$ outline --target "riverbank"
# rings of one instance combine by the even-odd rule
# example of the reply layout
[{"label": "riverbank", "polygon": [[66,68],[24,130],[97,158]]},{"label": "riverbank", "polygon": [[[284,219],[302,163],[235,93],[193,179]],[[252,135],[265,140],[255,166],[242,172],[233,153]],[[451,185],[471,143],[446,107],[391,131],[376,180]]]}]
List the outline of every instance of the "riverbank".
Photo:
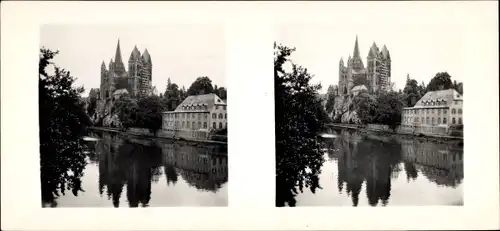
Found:
[{"label": "riverbank", "polygon": [[124,131],[120,129],[116,128],[96,127],[89,127],[90,130],[99,131],[118,133],[124,135],[134,136],[139,137],[155,139],[169,140],[178,141],[182,141],[194,143],[201,143],[212,144],[223,145],[227,145],[227,142],[208,140],[193,139],[185,138],[171,138],[164,136],[152,135],[133,132],[128,131]]},{"label": "riverbank", "polygon": [[463,142],[463,137],[438,135],[405,133],[399,132],[390,131],[375,129],[371,129],[366,127],[362,125],[344,124],[335,124],[331,123],[326,126],[340,128],[357,130],[366,133],[374,133],[378,135],[382,135],[397,138],[402,138],[415,139],[429,141],[434,141],[438,142],[451,141]]}]

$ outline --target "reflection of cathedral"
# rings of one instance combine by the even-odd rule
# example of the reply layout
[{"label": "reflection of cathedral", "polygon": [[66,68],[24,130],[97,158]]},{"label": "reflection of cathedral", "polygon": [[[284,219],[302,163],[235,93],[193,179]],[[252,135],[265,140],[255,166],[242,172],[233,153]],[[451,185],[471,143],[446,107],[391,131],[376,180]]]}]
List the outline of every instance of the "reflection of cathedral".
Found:
[{"label": "reflection of cathedral", "polygon": [[[176,171],[191,185],[199,189],[211,191],[217,191],[228,180],[227,167],[227,155],[224,153],[218,153],[218,151],[204,147],[200,147],[178,144],[164,144],[162,148],[165,159],[165,171],[169,170],[169,172]],[[170,174],[170,179],[174,178],[173,174]],[[167,175],[167,181],[174,181],[169,179]]]},{"label": "reflection of cathedral", "polygon": [[365,181],[366,195],[371,206],[375,206],[380,203],[385,206],[388,202],[391,194],[391,178],[397,178],[403,166],[408,180],[416,179],[419,172],[432,182],[441,185],[453,187],[461,183],[463,176],[463,151],[459,148],[454,148],[448,144],[441,144],[429,142],[420,142],[400,140],[380,139],[373,139],[368,136],[363,136],[354,131],[342,130],[338,132],[339,137],[326,146],[330,149],[332,144],[337,151],[327,154],[337,160],[338,170],[338,189],[340,193],[345,192],[351,197],[353,206],[357,206],[359,202],[359,194]]},{"label": "reflection of cathedral", "polygon": [[130,207],[137,207],[140,205],[144,207],[148,206],[151,193],[151,182],[154,177],[154,173],[162,173],[153,169],[158,168],[161,161],[161,151],[158,147],[140,145],[123,142],[119,136],[110,137],[106,133],[98,146],[97,152],[100,158],[99,163],[99,189],[101,196],[106,187],[108,198],[112,198],[114,207],[119,207],[120,198],[125,184],[126,184],[127,198]]},{"label": "reflection of cathedral", "polygon": [[340,137],[335,140],[335,146],[338,147],[337,157],[338,171],[338,186],[339,192],[343,191],[345,184],[345,190],[352,200],[353,206],[357,206],[359,201],[359,196],[363,184],[366,180],[366,195],[371,206],[376,206],[381,201],[382,205],[387,205],[390,196],[391,184],[391,175],[398,170],[394,167],[399,163],[396,154],[397,144],[392,144],[388,145],[381,142],[376,142],[369,140],[363,140],[361,136],[355,132],[344,130],[340,132]]},{"label": "reflection of cathedral", "polygon": [[158,183],[161,175],[165,173],[167,185],[176,184],[179,175],[190,185],[198,189],[215,192],[228,180],[227,169],[227,153],[216,147],[206,147],[177,144],[159,144],[146,140],[128,139],[107,133],[102,133],[100,141],[96,143],[96,155],[99,167],[99,191],[101,195],[107,194],[108,200],[112,200],[114,207],[119,207],[122,194],[125,190],[129,207],[148,207],[151,198],[152,182]]},{"label": "reflection of cathedral", "polygon": [[442,144],[426,142],[425,143],[415,142],[404,142],[402,145],[402,152],[404,160],[415,165],[419,168],[423,175],[427,177],[431,181],[439,185],[454,186],[461,183],[463,176],[463,151],[460,149],[453,149],[447,144]]}]

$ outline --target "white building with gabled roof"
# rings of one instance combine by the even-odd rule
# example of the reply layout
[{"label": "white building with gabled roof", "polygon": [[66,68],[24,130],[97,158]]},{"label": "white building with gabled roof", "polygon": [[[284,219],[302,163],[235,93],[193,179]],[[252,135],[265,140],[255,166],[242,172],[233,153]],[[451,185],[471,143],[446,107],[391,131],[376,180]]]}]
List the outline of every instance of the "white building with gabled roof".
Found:
[{"label": "white building with gabled roof", "polygon": [[428,129],[419,129],[430,132],[421,132],[423,133],[447,133],[450,125],[463,125],[463,97],[455,89],[446,89],[448,90],[443,90],[427,92],[413,107],[409,107],[403,108],[401,126],[404,128],[417,128],[422,127]]},{"label": "white building with gabled roof", "polygon": [[207,131],[218,130],[227,128],[227,104],[215,94],[210,94],[188,96],[174,111],[163,112],[163,117],[162,130],[165,132],[180,131],[184,130],[191,131],[195,130],[198,131]]}]

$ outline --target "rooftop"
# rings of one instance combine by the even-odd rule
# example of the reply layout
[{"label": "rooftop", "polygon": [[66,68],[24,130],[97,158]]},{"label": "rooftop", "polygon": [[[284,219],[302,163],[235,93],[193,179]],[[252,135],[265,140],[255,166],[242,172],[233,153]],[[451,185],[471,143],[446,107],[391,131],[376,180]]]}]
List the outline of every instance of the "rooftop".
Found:
[{"label": "rooftop", "polygon": [[226,102],[221,99],[215,94],[211,93],[212,94],[196,95],[188,96],[175,110],[175,112],[182,112],[186,111],[193,112],[206,112],[211,111],[214,106],[217,105],[227,105]]},{"label": "rooftop", "polygon": [[441,106],[449,105],[455,100],[463,100],[462,96],[455,90],[453,89],[449,89],[445,90],[433,91],[428,92],[416,103],[414,107],[423,107],[430,106],[430,105],[426,105],[423,103],[429,103],[433,104],[438,103],[437,105],[443,105]]}]

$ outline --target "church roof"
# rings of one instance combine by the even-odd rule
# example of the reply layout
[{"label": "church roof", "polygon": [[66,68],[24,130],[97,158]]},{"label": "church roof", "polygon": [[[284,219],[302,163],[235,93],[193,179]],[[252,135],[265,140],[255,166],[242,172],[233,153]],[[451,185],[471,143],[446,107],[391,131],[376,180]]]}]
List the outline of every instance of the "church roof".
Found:
[{"label": "church roof", "polygon": [[215,105],[227,105],[226,103],[215,94],[211,93],[212,94],[196,95],[188,96],[175,110],[175,112],[182,112],[186,111],[193,112],[207,112],[212,110]]},{"label": "church roof", "polygon": [[389,59],[390,61],[390,54],[386,46],[384,45],[381,52],[383,56],[384,59]]},{"label": "church roof", "polygon": [[146,48],[142,56],[146,62],[147,61],[149,63],[151,62],[151,58],[149,53],[147,49]]},{"label": "church roof", "polygon": [[117,95],[128,94],[128,90],[124,88],[120,89],[119,89],[114,92],[113,95]]},{"label": "church roof", "polygon": [[118,38],[118,41],[116,49],[115,58],[115,62],[118,63],[122,62],[121,51],[120,45],[120,41]]},{"label": "church roof", "polygon": [[134,46],[134,48],[131,53],[129,60],[129,61],[137,59],[141,56],[140,52],[137,47],[138,46]]},{"label": "church roof", "polygon": [[356,58],[360,57],[359,47],[358,42],[358,36],[356,35],[355,45],[353,53],[353,57]]},{"label": "church roof", "polygon": [[364,85],[356,85],[358,86],[354,86],[351,90],[351,92],[354,92],[364,90],[368,90],[366,86]]},{"label": "church roof", "polygon": [[375,42],[374,41],[369,51],[368,58],[373,58],[377,57],[377,55],[379,51],[379,50]]}]

